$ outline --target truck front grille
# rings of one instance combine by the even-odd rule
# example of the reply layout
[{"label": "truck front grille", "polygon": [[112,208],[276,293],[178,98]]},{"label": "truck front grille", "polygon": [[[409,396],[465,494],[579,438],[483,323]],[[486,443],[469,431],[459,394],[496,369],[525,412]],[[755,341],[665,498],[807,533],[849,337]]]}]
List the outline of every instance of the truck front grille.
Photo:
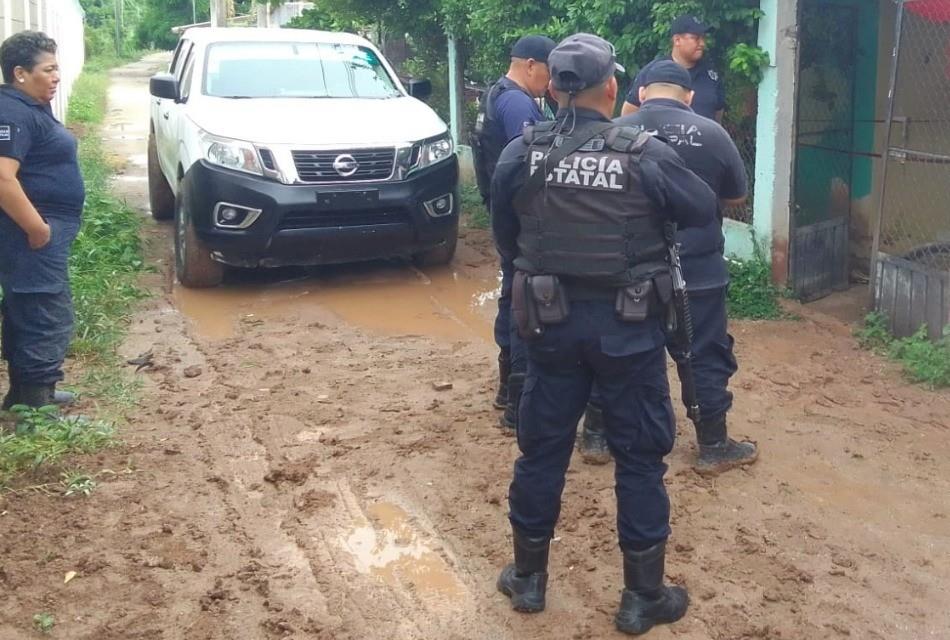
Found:
[{"label": "truck front grille", "polygon": [[[385,180],[392,176],[395,162],[395,148],[386,148],[331,151],[315,151],[296,150],[291,153],[301,182],[316,183]],[[357,168],[351,175],[343,175],[349,171],[340,172],[333,165],[339,161],[343,164],[349,163],[351,157]]]}]

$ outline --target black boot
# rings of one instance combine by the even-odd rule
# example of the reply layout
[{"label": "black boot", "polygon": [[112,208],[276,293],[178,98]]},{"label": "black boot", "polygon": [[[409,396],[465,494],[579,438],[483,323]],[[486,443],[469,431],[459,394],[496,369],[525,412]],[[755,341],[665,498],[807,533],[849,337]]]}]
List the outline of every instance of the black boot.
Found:
[{"label": "black boot", "polygon": [[624,576],[625,588],[622,593],[620,608],[615,618],[616,629],[635,636],[645,633],[658,624],[672,623],[682,618],[688,608],[689,598],[685,589],[677,586],[667,586],[663,584],[665,558],[665,541],[643,551],[624,550]]},{"label": "black boot", "polygon": [[509,395],[508,386],[508,382],[510,374],[510,351],[506,349],[502,349],[499,353],[498,360],[499,384],[497,393],[493,404],[496,409],[506,409]]},{"label": "black boot", "polygon": [[24,384],[19,386],[15,404],[27,406],[33,408],[39,408],[52,405],[54,404],[55,385],[34,385]]},{"label": "black boot", "polygon": [[498,590],[510,598],[514,610],[527,613],[542,612],[545,607],[545,599],[550,537],[531,538],[513,528],[514,550],[515,562],[505,567],[498,578],[497,585]]},{"label": "black boot", "polygon": [[13,405],[18,404],[18,385],[17,385],[11,381],[8,392],[5,395],[2,404],[2,410],[9,410]]},{"label": "black boot", "polygon": [[508,402],[506,406],[504,414],[500,417],[500,423],[503,427],[512,431],[512,433],[517,429],[521,398],[526,374],[514,373],[509,376],[508,383]]},{"label": "black boot", "polygon": [[750,442],[736,442],[728,437],[727,432],[726,416],[724,414],[715,419],[701,421],[696,425],[696,429],[699,452],[698,458],[694,467],[697,472],[704,475],[716,475],[735,467],[755,463],[758,454],[756,445]]},{"label": "black boot", "polygon": [[603,465],[610,461],[611,457],[604,429],[603,412],[601,408],[588,403],[585,413],[578,448],[585,463],[596,465]]}]

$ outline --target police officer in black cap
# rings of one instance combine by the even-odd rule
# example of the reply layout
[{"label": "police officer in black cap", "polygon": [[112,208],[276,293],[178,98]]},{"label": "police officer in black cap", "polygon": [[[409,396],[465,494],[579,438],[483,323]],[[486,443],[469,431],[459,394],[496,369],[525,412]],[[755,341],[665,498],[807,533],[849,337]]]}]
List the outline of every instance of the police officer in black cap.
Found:
[{"label": "police officer in black cap", "polygon": [[636,112],[641,105],[639,94],[639,89],[644,85],[643,78],[649,67],[659,61],[674,61],[689,72],[691,79],[691,86],[695,94],[692,105],[693,112],[720,122],[726,105],[724,83],[722,77],[704,59],[707,33],[712,29],[697,17],[690,15],[683,15],[674,20],[671,26],[671,34],[672,46],[670,55],[659,58],[645,66],[637,76],[622,108],[622,115],[628,115]]},{"label": "police officer in black cap", "polygon": [[[736,442],[728,437],[726,415],[732,405],[733,395],[728,389],[729,378],[738,370],[733,351],[734,340],[728,332],[726,303],[729,275],[724,256],[721,212],[719,218],[704,227],[681,230],[677,236],[694,327],[691,354],[700,417],[695,423],[699,452],[695,468],[702,474],[716,474],[734,467],[753,463],[757,457],[757,448],[752,442]],[[690,74],[673,61],[657,61],[643,70],[639,97],[643,107],[636,113],[616,119],[616,123],[641,128],[666,140],[684,160],[687,166],[708,184],[724,207],[741,205],[747,197],[747,182],[744,164],[732,139],[718,123],[694,113],[689,106],[693,96]],[[602,416],[596,394],[592,394],[591,403],[586,413],[579,447],[585,461],[598,463],[609,459],[609,451],[603,429]]]},{"label": "police officer in black cap", "polygon": [[607,439],[616,461],[617,528],[623,557],[625,587],[615,622],[619,630],[636,634],[683,617],[689,601],[685,589],[663,585],[666,540],[669,534],[669,502],[663,479],[666,469],[663,459],[673,446],[675,430],[665,364],[663,317],[672,290],[666,258],[665,224],[672,221],[684,227],[705,226],[715,218],[715,195],[666,144],[638,130],[610,122],[618,90],[614,46],[594,35],[578,34],[563,40],[550,55],[552,86],[560,105],[556,121],[533,126],[503,150],[492,184],[493,231],[502,256],[515,263],[514,307],[519,329],[527,339],[528,365],[517,435],[520,451],[508,496],[514,543],[514,562],[502,571],[497,586],[520,612],[544,610],[549,546],[560,511],[560,500],[580,418],[595,381],[603,397]]},{"label": "police officer in black cap", "polygon": [[[525,127],[547,119],[539,107],[537,100],[545,95],[549,82],[548,56],[556,44],[552,39],[539,35],[528,35],[519,39],[511,49],[511,61],[508,72],[491,87],[480,102],[472,143],[477,183],[485,204],[489,205],[491,179],[501,151],[513,139],[521,135]],[[505,410],[500,423],[511,430],[516,426],[518,407],[525,369],[524,351],[519,339],[513,332],[510,317],[512,265],[502,259],[502,284],[494,330],[496,343],[499,348],[499,386],[494,405]]]}]

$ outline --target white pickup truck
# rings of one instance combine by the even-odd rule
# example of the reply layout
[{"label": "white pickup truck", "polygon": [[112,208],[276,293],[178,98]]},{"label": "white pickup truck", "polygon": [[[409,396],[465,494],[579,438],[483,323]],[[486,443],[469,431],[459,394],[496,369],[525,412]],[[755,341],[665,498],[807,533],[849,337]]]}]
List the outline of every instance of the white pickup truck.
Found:
[{"label": "white pickup truck", "polygon": [[428,97],[432,86],[425,80],[401,83],[389,63],[371,43],[355,35],[291,29],[235,29],[193,28],[182,34],[168,72],[151,77],[151,124],[148,145],[149,193],[153,217],[175,220],[176,275],[183,286],[195,287],[219,285],[226,265],[248,267],[323,264],[405,256],[424,264],[449,263],[455,252],[458,228],[458,161],[445,123],[420,98]]}]

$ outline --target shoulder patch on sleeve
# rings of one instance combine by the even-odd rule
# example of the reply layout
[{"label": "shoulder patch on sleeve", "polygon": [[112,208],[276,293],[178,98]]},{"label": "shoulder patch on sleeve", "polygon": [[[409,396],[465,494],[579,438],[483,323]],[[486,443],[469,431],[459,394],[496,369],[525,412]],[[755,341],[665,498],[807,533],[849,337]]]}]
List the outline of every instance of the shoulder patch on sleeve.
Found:
[{"label": "shoulder patch on sleeve", "polygon": [[12,141],[13,133],[13,127],[8,124],[0,124],[0,142],[8,142]]}]

